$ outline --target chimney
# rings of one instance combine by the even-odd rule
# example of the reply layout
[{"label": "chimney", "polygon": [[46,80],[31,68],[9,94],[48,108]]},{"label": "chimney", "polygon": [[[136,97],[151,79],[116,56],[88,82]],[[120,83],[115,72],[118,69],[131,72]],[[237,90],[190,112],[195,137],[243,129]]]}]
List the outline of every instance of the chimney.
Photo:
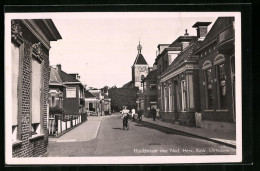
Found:
[{"label": "chimney", "polygon": [[59,75],[61,75],[61,64],[57,64],[56,67],[56,68],[58,71]]},{"label": "chimney", "polygon": [[[189,46],[189,41],[183,41],[181,43],[181,51],[182,51]],[[189,36],[189,32],[188,34],[187,29],[185,29],[185,32],[184,37]],[[185,38],[183,39],[185,40]]]},{"label": "chimney", "polygon": [[181,51],[182,51],[189,46],[189,42],[181,42]]},{"label": "chimney", "polygon": [[61,64],[57,64],[56,66],[59,72],[60,70],[61,72]]},{"label": "chimney", "polygon": [[208,32],[207,29],[209,24],[210,26],[211,22],[197,22],[191,27],[196,28],[197,28],[197,36],[199,41],[203,41],[205,38]]}]

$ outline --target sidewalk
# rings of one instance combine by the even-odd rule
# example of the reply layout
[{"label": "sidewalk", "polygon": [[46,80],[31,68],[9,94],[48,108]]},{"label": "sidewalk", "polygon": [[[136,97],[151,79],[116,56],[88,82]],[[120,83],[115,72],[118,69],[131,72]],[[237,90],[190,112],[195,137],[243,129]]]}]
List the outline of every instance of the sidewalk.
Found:
[{"label": "sidewalk", "polygon": [[101,122],[104,117],[108,117],[106,116],[98,116],[100,117],[93,116],[89,116],[87,121],[86,121],[77,127],[63,135],[58,138],[49,138],[49,141],[52,142],[73,142],[88,141],[96,138]]},{"label": "sidewalk", "polygon": [[197,136],[204,139],[218,143],[224,144],[230,146],[234,148],[236,148],[236,136],[235,134],[220,132],[204,129],[203,128],[191,127],[184,126],[172,124],[173,123],[162,122],[162,121],[157,119],[154,121],[150,118],[143,117],[142,120],[142,121],[157,125],[164,127],[165,127],[179,131]]}]

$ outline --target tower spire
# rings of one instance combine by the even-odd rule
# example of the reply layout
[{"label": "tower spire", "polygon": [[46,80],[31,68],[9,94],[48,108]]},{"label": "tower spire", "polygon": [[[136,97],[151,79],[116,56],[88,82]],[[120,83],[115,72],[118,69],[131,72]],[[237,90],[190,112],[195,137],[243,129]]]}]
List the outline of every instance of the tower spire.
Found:
[{"label": "tower spire", "polygon": [[137,46],[138,54],[141,54],[142,46],[140,44],[140,36],[139,38],[139,45]]}]

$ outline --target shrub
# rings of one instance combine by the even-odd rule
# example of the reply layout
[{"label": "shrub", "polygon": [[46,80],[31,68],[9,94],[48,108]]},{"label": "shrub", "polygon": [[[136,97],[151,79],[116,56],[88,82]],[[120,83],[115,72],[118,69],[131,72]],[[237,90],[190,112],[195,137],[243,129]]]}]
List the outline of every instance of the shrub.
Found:
[{"label": "shrub", "polygon": [[49,114],[64,114],[64,110],[58,106],[54,106],[56,107],[50,107],[49,110]]}]

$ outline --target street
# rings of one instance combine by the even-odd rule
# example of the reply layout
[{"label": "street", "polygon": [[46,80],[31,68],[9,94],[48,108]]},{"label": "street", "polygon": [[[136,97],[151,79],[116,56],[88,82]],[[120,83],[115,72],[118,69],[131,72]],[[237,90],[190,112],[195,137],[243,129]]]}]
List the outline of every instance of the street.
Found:
[{"label": "street", "polygon": [[[171,129],[164,128],[150,123],[137,121],[133,122],[130,118],[128,124],[130,128],[128,131],[122,129],[122,121],[120,113],[114,113],[110,116],[94,117],[89,117],[89,120],[73,130],[75,132],[74,136],[79,136],[78,140],[72,137],[72,141],[49,141],[48,154],[49,157],[94,156],[160,156],[193,155],[225,155],[230,154],[234,155],[236,153],[236,149],[223,145],[212,142],[187,134]],[[91,122],[101,126],[92,126],[93,129],[88,128],[87,130],[82,129],[85,123],[86,127]],[[96,138],[87,139],[81,138],[90,133],[92,137],[94,132],[96,132]]]}]

